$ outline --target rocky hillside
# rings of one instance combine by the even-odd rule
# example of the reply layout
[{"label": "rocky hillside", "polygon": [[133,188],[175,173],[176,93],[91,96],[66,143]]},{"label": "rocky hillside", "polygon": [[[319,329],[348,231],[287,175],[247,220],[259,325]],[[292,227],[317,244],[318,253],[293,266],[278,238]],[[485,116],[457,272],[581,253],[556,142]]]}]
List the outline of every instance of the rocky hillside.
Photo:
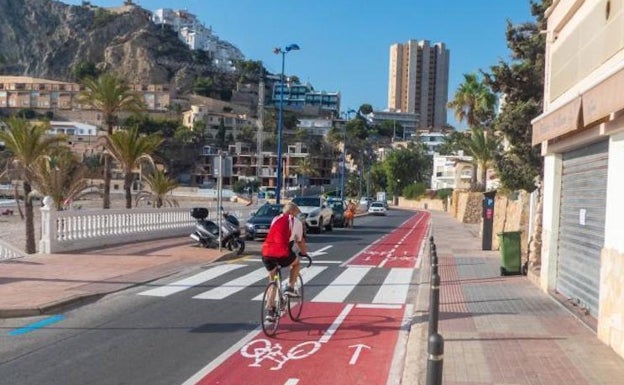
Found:
[{"label": "rocky hillside", "polygon": [[71,69],[78,64],[94,63],[99,70],[112,72],[125,79],[135,82],[158,84],[169,83],[183,92],[189,90],[195,78],[199,76],[211,76],[213,70],[207,57],[189,50],[170,28],[162,28],[149,22],[149,12],[137,6],[126,6],[114,9],[91,6],[75,6],[52,0],[0,0],[0,75],[14,75],[40,77],[57,80],[72,81]]}]

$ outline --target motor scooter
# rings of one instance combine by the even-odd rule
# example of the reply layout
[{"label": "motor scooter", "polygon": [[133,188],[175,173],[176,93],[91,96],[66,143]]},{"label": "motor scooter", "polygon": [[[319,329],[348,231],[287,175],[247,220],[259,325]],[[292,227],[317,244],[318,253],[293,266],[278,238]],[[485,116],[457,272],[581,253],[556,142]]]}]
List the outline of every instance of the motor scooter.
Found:
[{"label": "motor scooter", "polygon": [[245,247],[245,243],[241,236],[241,232],[238,219],[232,215],[222,210],[223,214],[223,219],[221,222],[221,245],[219,243],[219,226],[212,221],[207,219],[208,215],[208,208],[195,207],[191,209],[191,216],[197,220],[194,232],[189,236],[202,246],[208,248],[214,248],[223,247],[231,251],[235,251],[237,255],[243,254]]}]

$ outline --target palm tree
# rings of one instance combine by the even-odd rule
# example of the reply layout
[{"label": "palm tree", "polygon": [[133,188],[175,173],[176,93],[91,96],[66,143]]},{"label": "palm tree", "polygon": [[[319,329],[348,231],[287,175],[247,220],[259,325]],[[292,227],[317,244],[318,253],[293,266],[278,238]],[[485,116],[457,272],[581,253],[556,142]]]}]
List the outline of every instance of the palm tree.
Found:
[{"label": "palm tree", "polygon": [[470,129],[470,139],[467,144],[470,153],[476,162],[481,172],[481,176],[478,182],[477,190],[481,191],[485,191],[486,186],[487,172],[489,166],[493,160],[499,143],[492,133],[488,133],[482,127],[475,127]]},{"label": "palm tree", "polygon": [[176,188],[179,184],[174,180],[170,179],[164,171],[156,169],[152,174],[145,177],[146,182],[149,188],[149,191],[145,190],[138,193],[135,199],[137,206],[139,201],[148,199],[154,201],[155,207],[159,208],[166,204],[171,207],[173,206],[178,207],[178,202],[173,198],[167,198],[167,194]]},{"label": "palm tree", "polygon": [[34,168],[41,158],[47,155],[55,145],[66,139],[61,136],[46,136],[47,127],[44,125],[32,125],[24,119],[16,118],[11,118],[8,122],[8,130],[4,131],[0,131],[0,139],[13,154],[13,161],[19,168],[20,179],[22,180],[25,212],[26,253],[32,254],[36,252],[32,195],[33,191],[32,184],[36,180]]},{"label": "palm tree", "polygon": [[126,207],[129,210],[132,206],[131,186],[134,180],[133,170],[140,166],[145,162],[155,164],[151,155],[155,152],[163,141],[163,139],[155,135],[140,135],[138,131],[138,127],[134,126],[128,130],[120,130],[104,138],[106,143],[105,147],[112,157],[118,162],[124,173],[124,187]]},{"label": "palm tree", "polygon": [[302,158],[298,161],[296,170],[297,174],[302,175],[300,176],[307,177],[314,176],[318,175],[318,171],[311,162],[309,157],[304,157],[306,158]]},{"label": "palm tree", "polygon": [[53,200],[54,205],[57,210],[61,211],[67,203],[80,198],[88,194],[96,193],[89,187],[86,177],[88,172],[88,167],[79,161],[77,157],[66,147],[59,147],[52,155],[42,157],[35,163],[34,172],[36,188],[43,196],[50,196]]},{"label": "palm tree", "polygon": [[[478,127],[488,126],[491,122],[494,116],[494,109],[496,102],[496,97],[487,85],[474,73],[470,74],[464,74],[465,81],[461,84],[456,92],[452,101],[448,103],[448,107],[455,109],[455,117],[460,122],[465,120],[470,130],[472,130]],[[486,140],[486,136],[482,127],[474,136],[471,132],[471,142],[473,139],[478,143],[480,140],[484,144]],[[473,169],[472,187],[476,190],[477,180],[477,168],[481,162],[475,157],[475,162]],[[480,146],[475,143],[475,151]]]},{"label": "palm tree", "polygon": [[493,117],[494,109],[496,102],[496,97],[485,83],[474,73],[470,74],[464,74],[465,81],[461,84],[456,92],[452,101],[448,103],[448,107],[454,109],[455,117],[460,123],[465,120],[469,128],[482,124]]},{"label": "palm tree", "polygon": [[[78,96],[79,103],[86,105],[98,110],[102,113],[108,135],[112,135],[114,126],[117,124],[118,114],[123,111],[140,112],[144,110],[144,105],[139,95],[135,93],[123,82],[111,74],[106,73],[101,75],[97,78],[88,78],[84,80],[83,84],[85,88]],[[105,153],[104,160],[104,190],[103,209],[110,209],[110,188],[112,176],[110,157]]]}]

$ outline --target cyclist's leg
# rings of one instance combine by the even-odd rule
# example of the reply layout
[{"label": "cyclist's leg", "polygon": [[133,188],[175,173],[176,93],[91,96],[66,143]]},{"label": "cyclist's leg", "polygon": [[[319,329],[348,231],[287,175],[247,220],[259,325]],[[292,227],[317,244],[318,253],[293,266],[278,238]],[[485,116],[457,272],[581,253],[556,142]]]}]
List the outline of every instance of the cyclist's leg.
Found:
[{"label": "cyclist's leg", "polygon": [[[268,272],[269,283],[273,281],[275,277],[275,275],[277,271],[277,264],[274,259],[275,258],[267,257],[262,256],[262,261],[264,265]],[[275,290],[271,290],[267,303],[272,304],[275,302]]]},{"label": "cyclist's leg", "polygon": [[300,272],[300,263],[299,258],[295,257],[295,259],[291,265],[290,264],[289,285],[291,287],[295,287],[295,284]]}]

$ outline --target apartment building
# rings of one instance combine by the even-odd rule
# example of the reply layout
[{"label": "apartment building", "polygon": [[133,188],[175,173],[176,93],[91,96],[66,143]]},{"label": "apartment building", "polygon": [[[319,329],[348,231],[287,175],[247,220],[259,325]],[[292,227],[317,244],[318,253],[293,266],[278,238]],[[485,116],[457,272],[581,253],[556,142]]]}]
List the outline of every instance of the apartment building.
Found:
[{"label": "apartment building", "polygon": [[447,123],[447,111],[450,51],[440,42],[432,44],[427,40],[410,40],[404,44],[397,43],[390,46],[388,100],[388,110],[393,111],[410,113],[419,115],[418,128],[444,127]]},{"label": "apartment building", "polygon": [[624,23],[624,1],[554,1],[545,14],[547,19],[544,102],[544,112],[533,121],[533,144],[540,145],[544,159],[543,202],[543,223],[541,261],[531,266],[530,273],[536,275],[543,290],[557,293],[576,309],[583,309],[582,319],[589,319],[599,339],[624,357],[624,240],[621,233],[624,228],[624,180],[621,173],[624,166],[624,45],[622,30]]},{"label": "apartment building", "polygon": [[336,92],[316,91],[310,83],[302,84],[286,81],[282,88],[281,83],[278,81],[273,84],[272,99],[272,104],[277,107],[283,94],[283,105],[285,109],[297,110],[301,111],[308,110],[315,113],[315,115],[327,115],[335,117],[339,116],[340,106],[340,93]]},{"label": "apartment building", "polygon": [[[38,78],[19,76],[0,76],[0,108],[60,110],[85,110],[89,108],[78,103],[77,96],[83,89],[82,84]],[[169,106],[171,98],[169,85],[146,85],[130,84],[131,90],[141,95],[148,111],[166,111]]]}]

